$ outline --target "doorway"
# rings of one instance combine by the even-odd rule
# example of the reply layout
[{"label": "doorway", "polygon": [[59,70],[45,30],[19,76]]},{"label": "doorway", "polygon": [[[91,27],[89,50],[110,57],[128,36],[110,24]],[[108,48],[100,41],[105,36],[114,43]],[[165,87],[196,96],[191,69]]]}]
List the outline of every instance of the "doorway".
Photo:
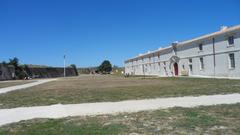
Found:
[{"label": "doorway", "polygon": [[174,63],[174,72],[175,76],[178,76],[178,64],[176,63]]}]

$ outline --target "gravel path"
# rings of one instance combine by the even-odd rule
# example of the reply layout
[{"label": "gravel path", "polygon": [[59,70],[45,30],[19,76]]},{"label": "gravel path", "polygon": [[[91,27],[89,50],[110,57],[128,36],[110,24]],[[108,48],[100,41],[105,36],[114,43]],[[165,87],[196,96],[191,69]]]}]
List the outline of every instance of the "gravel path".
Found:
[{"label": "gravel path", "polygon": [[143,100],[133,100],[117,102],[110,102],[90,103],[78,104],[60,105],[62,104],[48,106],[30,107],[17,108],[9,109],[4,109],[0,110],[0,126],[10,123],[37,118],[59,118],[71,116],[80,116],[93,115],[108,114],[112,114],[126,112],[135,112],[149,110],[160,109],[164,109],[178,106],[179,107],[189,107],[204,106],[222,104],[229,104],[240,103],[240,94],[235,93],[237,94],[219,95],[202,96],[196,97],[190,97],[192,96],[184,97],[166,98],[162,98]]},{"label": "gravel path", "polygon": [[45,83],[52,81],[58,80],[56,79],[44,79],[42,80],[38,80],[35,82],[25,84],[14,86],[4,88],[0,88],[0,94],[6,93],[12,91],[19,90],[31,87]]}]

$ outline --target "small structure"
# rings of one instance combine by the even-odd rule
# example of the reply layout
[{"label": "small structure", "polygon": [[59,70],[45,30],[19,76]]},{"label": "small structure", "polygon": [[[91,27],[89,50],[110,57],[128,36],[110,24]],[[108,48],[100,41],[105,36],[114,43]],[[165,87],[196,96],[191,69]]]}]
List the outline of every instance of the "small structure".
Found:
[{"label": "small structure", "polygon": [[10,80],[15,78],[15,70],[14,66],[10,65],[8,65],[0,63],[0,81],[6,80]]}]

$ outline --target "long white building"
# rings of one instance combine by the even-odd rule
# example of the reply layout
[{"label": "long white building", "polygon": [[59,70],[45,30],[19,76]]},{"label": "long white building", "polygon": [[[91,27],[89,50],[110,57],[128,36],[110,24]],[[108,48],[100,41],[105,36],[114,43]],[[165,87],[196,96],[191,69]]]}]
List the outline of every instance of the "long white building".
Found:
[{"label": "long white building", "polygon": [[149,52],[127,60],[125,62],[125,73],[129,73],[131,75],[147,75],[170,76],[196,76],[219,77],[223,77],[236,78],[240,77],[240,25],[232,27],[228,27],[223,26],[219,31],[199,37],[189,40],[181,42],[174,42],[168,47]]}]

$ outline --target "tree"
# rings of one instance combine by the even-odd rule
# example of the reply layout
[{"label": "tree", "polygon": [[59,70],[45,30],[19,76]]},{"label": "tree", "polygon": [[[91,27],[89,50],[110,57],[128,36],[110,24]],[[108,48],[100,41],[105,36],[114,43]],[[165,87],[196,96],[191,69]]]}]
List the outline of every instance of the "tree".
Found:
[{"label": "tree", "polygon": [[29,67],[27,67],[29,66],[25,64],[23,67],[23,68],[25,71],[25,72],[28,76],[32,76],[32,74]]},{"label": "tree", "polygon": [[2,64],[6,66],[7,65],[9,64],[5,61],[3,61]]},{"label": "tree", "polygon": [[113,65],[113,69],[118,69],[119,67],[115,65]]},{"label": "tree", "polygon": [[77,66],[74,64],[69,65],[73,68],[74,68],[76,74],[78,77],[78,73]]},{"label": "tree", "polygon": [[98,66],[98,71],[104,73],[110,73],[112,70],[112,66],[110,62],[111,61],[106,60],[105,59],[99,67]]},{"label": "tree", "polygon": [[8,65],[13,65],[15,69],[15,73],[18,79],[24,79],[22,78],[27,77],[27,75],[23,68],[24,67],[19,66],[19,59],[15,57],[13,59],[9,59],[9,61]]},{"label": "tree", "polygon": [[9,65],[13,65],[15,68],[18,67],[19,67],[19,59],[15,57],[13,59],[9,59]]}]

